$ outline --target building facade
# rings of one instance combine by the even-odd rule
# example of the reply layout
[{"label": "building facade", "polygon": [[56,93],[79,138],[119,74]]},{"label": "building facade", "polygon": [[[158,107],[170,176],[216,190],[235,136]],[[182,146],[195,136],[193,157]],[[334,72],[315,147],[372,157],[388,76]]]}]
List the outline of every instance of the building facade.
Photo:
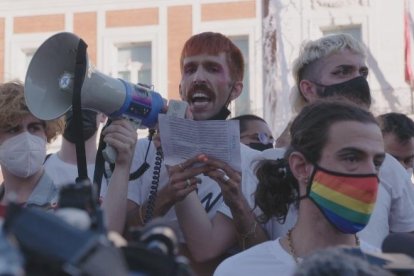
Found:
[{"label": "building facade", "polygon": [[180,78],[179,57],[183,44],[192,34],[205,31],[219,31],[229,36],[242,50],[246,58],[246,68],[247,74],[244,96],[233,107],[238,114],[251,112],[259,113],[262,108],[261,91],[261,2],[252,0],[232,1],[200,1],[152,0],[148,1],[104,0],[81,1],[77,0],[57,1],[44,0],[30,1],[0,1],[0,79],[7,80],[16,78],[24,80],[29,62],[38,46],[49,37],[58,32],[73,32],[84,40],[88,45],[88,57],[98,70],[110,76],[127,80],[134,83],[138,82],[153,85],[154,89],[168,99],[179,99],[178,87]]},{"label": "building facade", "polygon": [[405,78],[404,1],[368,0],[154,0],[0,0],[0,82],[18,78],[24,81],[28,65],[38,46],[53,34],[60,32],[73,32],[88,44],[88,57],[98,70],[112,77],[153,85],[154,89],[167,99],[179,99],[178,87],[180,78],[179,58],[181,49],[187,38],[193,34],[205,31],[215,31],[228,35],[241,49],[246,59],[243,95],[232,105],[233,115],[252,113],[264,117],[270,124],[275,135],[279,134],[292,116],[290,105],[290,89],[294,84],[291,75],[291,63],[298,53],[302,40],[319,38],[323,34],[340,31],[350,33],[363,42],[368,48],[369,81],[374,97],[373,111],[377,114],[392,110],[407,113],[412,111],[412,92]]},{"label": "building facade", "polygon": [[[364,43],[367,48],[367,64],[370,70],[368,78],[373,98],[372,112],[376,115],[386,112],[393,111],[409,114],[413,113],[413,96],[412,91],[405,78],[406,64],[411,68],[413,63],[412,57],[405,55],[407,46],[414,45],[412,41],[413,33],[413,1],[361,0],[269,0],[262,6],[266,9],[263,14],[264,70],[263,95],[264,101],[264,116],[271,125],[275,134],[279,133],[291,116],[290,101],[290,91],[294,83],[291,74],[292,61],[298,54],[302,40],[316,39],[325,34],[337,32],[347,32]],[[266,58],[272,54],[276,56],[272,59]],[[404,25],[405,14],[408,23]],[[408,36],[408,44],[404,37]]]}]

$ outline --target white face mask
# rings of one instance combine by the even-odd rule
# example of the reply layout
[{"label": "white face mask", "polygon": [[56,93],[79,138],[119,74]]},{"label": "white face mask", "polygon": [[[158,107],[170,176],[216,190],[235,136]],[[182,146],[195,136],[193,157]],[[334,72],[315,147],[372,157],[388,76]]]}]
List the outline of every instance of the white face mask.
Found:
[{"label": "white face mask", "polygon": [[0,146],[0,164],[7,170],[15,176],[26,178],[34,174],[40,170],[43,164],[46,154],[46,141],[40,137],[31,134],[27,132],[25,132],[10,138],[3,142]]}]

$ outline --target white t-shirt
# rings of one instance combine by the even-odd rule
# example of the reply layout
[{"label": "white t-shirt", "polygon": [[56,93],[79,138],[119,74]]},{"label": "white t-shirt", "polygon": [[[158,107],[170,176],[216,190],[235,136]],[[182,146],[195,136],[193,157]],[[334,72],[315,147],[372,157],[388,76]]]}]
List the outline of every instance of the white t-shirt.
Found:
[{"label": "white t-shirt", "polygon": [[[275,240],[264,242],[240,253],[230,257],[223,261],[217,268],[214,273],[214,276],[223,276],[230,275],[245,276],[258,275],[262,276],[271,275],[293,275],[297,267],[297,265],[292,255],[291,255],[283,249],[280,242],[280,237]],[[361,242],[361,250],[364,252],[379,253],[379,250],[362,241]],[[299,263],[304,259],[298,258]]]},{"label": "white t-shirt", "polygon": [[379,173],[380,185],[373,213],[368,224],[358,235],[361,239],[380,249],[383,241],[390,232],[409,232],[414,231],[414,188],[406,171],[395,158],[387,154]]},{"label": "white t-shirt", "polygon": [[294,258],[283,249],[280,243],[280,239],[264,242],[240,253],[230,257],[223,261],[217,268],[214,273],[214,276],[223,276],[230,275],[244,276],[258,275],[262,276],[269,275],[292,275],[296,268],[296,264]]},{"label": "white t-shirt", "polygon": [[[78,176],[78,170],[77,165],[71,164],[65,162],[60,159],[57,153],[55,153],[50,155],[48,159],[45,162],[44,166],[46,172],[58,188],[60,188],[67,184],[71,184],[75,183],[76,179]],[[87,164],[87,171],[88,177],[92,182],[93,180],[95,164]],[[102,186],[106,186],[106,180],[104,177],[102,180]]]},{"label": "white t-shirt", "polygon": [[[147,201],[151,191],[153,188],[153,179],[154,165],[156,161],[156,150],[154,144],[151,143],[148,153],[147,162],[151,167],[139,178],[133,181],[130,181],[128,187],[128,199],[140,205],[141,205]],[[220,187],[218,184],[208,177],[203,175],[196,176],[201,179],[201,183],[198,186],[198,196],[209,218],[213,218],[217,211],[218,207],[225,205],[222,196]],[[136,145],[133,163],[133,168],[134,170],[143,163],[149,142],[147,138],[143,138],[138,140]],[[251,170],[250,164],[252,159],[261,153],[241,144],[241,158],[242,162],[241,166],[243,175],[247,170]],[[181,242],[185,241],[179,228],[177,219],[174,208],[171,208],[163,217],[167,223],[176,230],[179,236]],[[160,191],[168,182],[169,177],[164,163],[162,163],[159,180],[158,191]],[[107,188],[102,185],[101,196],[104,196],[106,192]]]},{"label": "white t-shirt", "polygon": [[[380,169],[379,174],[380,184],[378,192],[377,199],[373,213],[368,224],[358,235],[361,239],[377,248],[381,248],[382,243],[386,236],[391,232],[409,232],[414,231],[414,188],[405,170],[397,160],[387,153],[384,162]],[[281,224],[272,218],[264,227],[268,232],[269,237],[273,239],[284,235],[296,222],[297,211],[293,206],[289,210],[285,224]],[[244,195],[248,199],[250,206],[254,207],[254,202],[253,193],[255,192],[258,180],[251,170],[246,176],[251,182],[244,182],[242,187]],[[262,152],[260,159],[274,159],[283,158],[284,149],[269,149]],[[230,209],[225,205],[219,208],[221,213],[231,217]]]}]

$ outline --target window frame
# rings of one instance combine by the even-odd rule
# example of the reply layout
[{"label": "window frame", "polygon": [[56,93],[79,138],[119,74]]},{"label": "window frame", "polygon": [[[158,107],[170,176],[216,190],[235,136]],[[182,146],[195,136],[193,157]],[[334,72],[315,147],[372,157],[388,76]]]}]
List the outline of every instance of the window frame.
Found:
[{"label": "window frame", "polygon": [[[263,117],[264,112],[263,93],[263,81],[262,40],[262,30],[261,25],[257,23],[257,18],[239,20],[225,21],[199,22],[196,17],[196,21],[193,26],[194,28],[193,33],[197,33],[209,31],[216,32],[220,29],[220,33],[230,37],[246,36],[248,37],[249,57],[249,88],[248,86],[250,105],[250,113]],[[236,116],[235,101],[230,104],[229,108],[232,113],[232,117]]]},{"label": "window frame", "polygon": [[107,28],[102,35],[102,49],[98,58],[98,62],[101,64],[102,72],[114,78],[117,78],[118,49],[120,45],[147,43],[151,44],[151,75],[152,83],[147,85],[152,85],[156,91],[164,97],[167,97],[167,77],[165,72],[167,66],[165,64],[161,64],[161,39],[160,37],[161,33],[157,28],[153,27],[135,28],[126,27],[124,28]]},{"label": "window frame", "polygon": [[[117,49],[117,58],[116,75],[118,78],[120,72],[129,72],[130,78],[129,78],[132,83],[142,83],[148,85],[152,85],[153,74],[152,69],[153,65],[152,58],[152,52],[153,48],[151,42],[139,42],[141,43],[136,43],[120,44],[116,45]],[[151,62],[148,69],[146,64],[138,62],[132,62],[131,67],[133,68],[129,70],[128,68],[122,67],[124,68],[119,68],[119,61],[118,57],[119,53],[119,49],[123,48],[127,48],[132,49],[136,47],[143,46],[141,45],[149,46],[151,54]],[[139,80],[138,76],[141,69],[137,68],[138,63],[142,64],[143,69],[146,70],[150,69],[151,77],[151,82],[149,83],[144,82],[146,81]],[[125,69],[127,70],[122,70]]]},{"label": "window frame", "polygon": [[22,80],[24,83],[26,76],[29,65],[27,62],[27,53],[31,52],[35,53],[42,43],[43,43],[50,37],[56,33],[41,33],[39,34],[23,34],[13,35],[10,39],[8,47],[11,55],[5,55],[5,81],[15,79]]}]

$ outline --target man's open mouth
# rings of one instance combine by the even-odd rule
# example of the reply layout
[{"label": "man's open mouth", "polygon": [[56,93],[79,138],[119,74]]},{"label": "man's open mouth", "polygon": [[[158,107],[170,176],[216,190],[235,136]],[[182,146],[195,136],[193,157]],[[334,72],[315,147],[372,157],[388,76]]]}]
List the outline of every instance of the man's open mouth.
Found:
[{"label": "man's open mouth", "polygon": [[195,92],[191,97],[191,104],[196,107],[200,106],[198,107],[204,106],[211,102],[212,100],[210,96],[207,93],[203,92]]}]

